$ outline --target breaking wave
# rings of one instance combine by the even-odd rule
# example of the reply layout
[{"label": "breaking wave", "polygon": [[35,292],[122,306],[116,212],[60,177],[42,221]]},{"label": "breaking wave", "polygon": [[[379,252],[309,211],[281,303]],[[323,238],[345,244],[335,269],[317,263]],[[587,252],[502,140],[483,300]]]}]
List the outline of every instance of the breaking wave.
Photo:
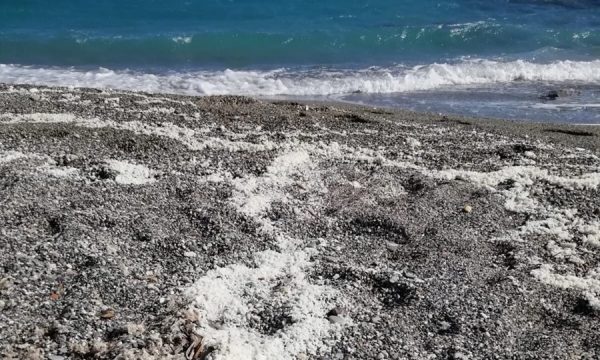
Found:
[{"label": "breaking wave", "polygon": [[520,60],[504,62],[480,59],[463,61],[451,64],[446,63],[415,66],[375,67],[364,69],[280,69],[268,71],[240,71],[236,70],[157,73],[147,73],[127,70],[117,71],[104,68],[85,70],[74,68],[49,68],[4,64],[0,64],[0,82],[12,84],[27,84],[99,88],[194,95],[222,95],[227,94],[265,96],[287,95],[298,96],[319,96],[355,93],[389,93],[436,89],[456,85],[487,85],[497,83],[524,82],[567,82],[600,83],[600,60],[590,61],[557,61],[549,63],[537,63]]}]

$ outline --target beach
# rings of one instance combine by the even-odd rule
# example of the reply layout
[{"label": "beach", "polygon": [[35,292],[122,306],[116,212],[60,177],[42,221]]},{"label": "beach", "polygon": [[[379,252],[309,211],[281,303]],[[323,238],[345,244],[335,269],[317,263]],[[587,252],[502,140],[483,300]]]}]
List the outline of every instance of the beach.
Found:
[{"label": "beach", "polygon": [[600,129],[596,126],[523,123],[384,109],[339,103],[280,101],[234,96],[201,97],[121,91],[0,84],[0,357],[7,359],[591,359],[600,357],[600,190]]}]

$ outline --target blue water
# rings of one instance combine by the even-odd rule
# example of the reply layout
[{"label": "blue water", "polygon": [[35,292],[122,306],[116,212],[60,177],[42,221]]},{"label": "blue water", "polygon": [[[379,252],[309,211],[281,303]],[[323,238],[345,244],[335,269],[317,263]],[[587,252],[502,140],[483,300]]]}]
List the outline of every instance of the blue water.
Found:
[{"label": "blue water", "polygon": [[[327,0],[170,0],[53,0],[0,0],[0,65],[0,82],[109,87],[192,94],[212,94],[233,93],[250,95],[328,97],[372,104],[449,112],[551,121],[600,123],[596,86],[600,85],[600,0],[459,0],[451,1],[417,0]],[[540,95],[552,87],[578,89],[562,109],[553,103],[540,106]],[[527,94],[530,101],[518,105],[504,101],[514,93]],[[470,101],[466,93],[473,94],[477,101]]]}]

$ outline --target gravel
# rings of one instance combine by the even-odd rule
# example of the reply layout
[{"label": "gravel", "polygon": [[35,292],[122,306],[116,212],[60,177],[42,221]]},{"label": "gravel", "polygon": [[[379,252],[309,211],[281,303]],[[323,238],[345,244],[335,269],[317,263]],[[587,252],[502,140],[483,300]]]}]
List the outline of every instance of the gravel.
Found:
[{"label": "gravel", "polygon": [[[575,127],[479,120],[334,104],[258,100],[241,97],[191,97],[82,89],[38,88],[0,85],[0,357],[8,359],[185,359],[232,359],[230,343],[214,335],[231,328],[267,341],[286,338],[305,321],[323,325],[309,337],[287,345],[279,358],[328,359],[592,359],[600,357],[600,263],[594,236],[600,237],[600,166],[597,129],[586,129],[585,136]],[[301,266],[289,265],[290,274],[261,281],[245,289],[272,291],[266,298],[240,293],[239,297],[251,304],[246,313],[211,320],[210,293],[200,302],[196,283],[226,269],[262,270],[264,254],[309,260]],[[318,295],[312,310],[304,312],[288,294],[301,294],[296,286],[305,286]]]}]

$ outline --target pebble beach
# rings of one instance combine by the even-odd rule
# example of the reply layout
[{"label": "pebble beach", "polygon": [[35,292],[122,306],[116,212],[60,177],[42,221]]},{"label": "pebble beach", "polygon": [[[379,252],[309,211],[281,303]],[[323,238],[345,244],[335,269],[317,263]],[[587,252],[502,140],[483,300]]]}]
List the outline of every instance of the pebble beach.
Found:
[{"label": "pebble beach", "polygon": [[276,101],[234,96],[199,97],[88,89],[0,85],[0,359],[594,359],[600,357],[600,132],[597,127],[508,122],[331,103]]}]

